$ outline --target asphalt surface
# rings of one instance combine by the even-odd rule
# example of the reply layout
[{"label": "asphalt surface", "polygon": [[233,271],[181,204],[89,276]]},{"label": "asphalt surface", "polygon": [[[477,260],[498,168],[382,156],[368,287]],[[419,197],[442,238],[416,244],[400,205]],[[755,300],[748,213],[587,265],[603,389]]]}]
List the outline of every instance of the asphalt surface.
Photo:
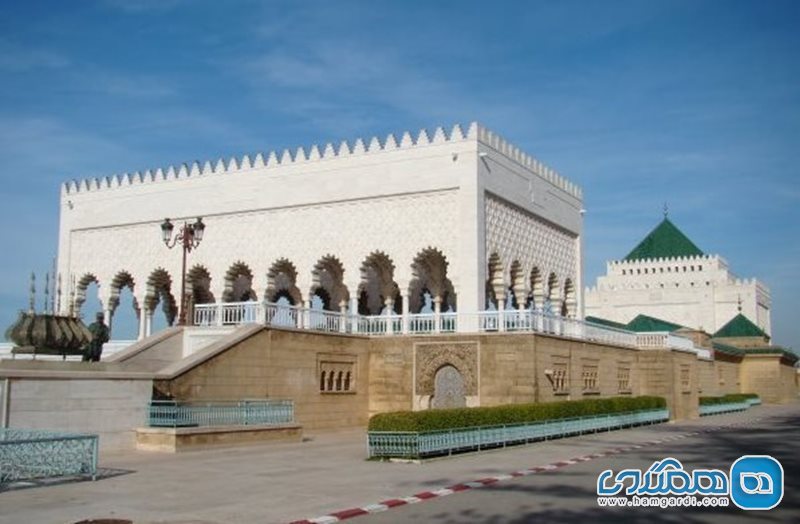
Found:
[{"label": "asphalt surface", "polygon": [[[797,450],[800,433],[800,414],[794,412],[766,418],[754,426],[717,431],[571,466],[552,472],[541,473],[390,510],[385,512],[356,518],[352,522],[368,524],[420,522],[444,524],[488,523],[492,524],[626,522],[647,524],[678,523],[684,524],[703,523],[771,522],[776,523],[800,522],[800,455]],[[626,468],[647,469],[654,461],[669,457],[678,458],[687,471],[697,468],[715,468],[727,471],[734,460],[745,454],[773,456],[781,462],[785,473],[784,497],[779,506],[769,511],[744,511],[731,504],[728,508],[610,508],[597,506],[596,483],[599,472],[607,469],[618,470]]]},{"label": "asphalt surface", "polygon": [[[611,521],[673,522],[744,521],[760,516],[766,522],[800,522],[797,506],[797,447],[800,401],[784,406],[759,406],[743,412],[548,441],[529,445],[414,464],[399,464],[366,460],[364,429],[308,434],[302,443],[273,443],[172,454],[133,451],[100,456],[101,475],[97,481],[58,481],[0,490],[0,524],[72,524],[83,520],[126,519],[138,524],[184,524],[281,523],[309,519],[474,480],[505,475],[519,470],[698,431],[713,431],[705,435],[564,467],[556,472],[515,479],[370,516],[353,518],[352,522],[488,522],[493,523]],[[637,510],[598,508],[594,492],[597,474],[605,468],[647,467],[655,460],[672,454],[690,468],[702,465],[722,469],[743,453],[772,454],[782,461],[786,475],[786,493],[780,508],[761,515],[734,510],[679,511],[650,508]]]}]

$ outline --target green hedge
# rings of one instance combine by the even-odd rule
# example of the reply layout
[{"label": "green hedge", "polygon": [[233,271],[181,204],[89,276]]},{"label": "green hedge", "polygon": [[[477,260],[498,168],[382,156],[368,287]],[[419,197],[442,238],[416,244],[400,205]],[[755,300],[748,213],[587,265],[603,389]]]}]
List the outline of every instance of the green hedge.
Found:
[{"label": "green hedge", "polygon": [[652,396],[640,396],[638,397],[617,397],[543,403],[519,404],[487,407],[445,409],[437,409],[421,411],[405,411],[377,414],[369,419],[368,431],[395,431],[418,432],[442,430],[456,428],[525,423],[548,420],[654,409],[666,408],[665,398]]},{"label": "green hedge", "polygon": [[750,393],[745,393],[741,394],[730,394],[722,396],[706,397],[699,397],[699,405],[713,405],[731,403],[739,403],[754,398],[759,398],[758,394]]}]

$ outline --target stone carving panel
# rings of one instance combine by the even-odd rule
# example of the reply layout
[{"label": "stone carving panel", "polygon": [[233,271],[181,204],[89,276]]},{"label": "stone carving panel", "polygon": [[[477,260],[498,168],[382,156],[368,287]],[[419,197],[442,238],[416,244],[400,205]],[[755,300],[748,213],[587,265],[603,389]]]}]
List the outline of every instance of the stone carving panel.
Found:
[{"label": "stone carving panel", "polygon": [[499,255],[504,266],[508,268],[514,259],[520,261],[525,272],[529,273],[534,266],[538,267],[545,280],[550,272],[555,272],[562,286],[567,277],[575,281],[577,269],[576,237],[555,227],[527,212],[501,200],[487,196],[485,205],[486,227],[486,258],[495,252]]},{"label": "stone carving panel", "polygon": [[453,408],[466,407],[466,399],[464,378],[460,372],[454,367],[450,365],[445,365],[437,371],[434,380],[434,394],[431,403],[431,408]]},{"label": "stone carving panel", "polygon": [[478,342],[455,342],[453,343],[423,343],[415,344],[416,372],[415,390],[417,395],[434,395],[436,391],[436,382],[437,372],[446,366],[451,366],[460,373],[463,378],[464,394],[470,396],[478,396]]},{"label": "stone carving panel", "polygon": [[[408,282],[412,278],[411,265],[416,255],[429,246],[439,249],[446,256],[455,277],[459,266],[457,254],[458,237],[451,232],[457,229],[457,203],[455,191],[435,191],[427,193],[226,214],[204,218],[207,226],[202,244],[190,254],[189,266],[202,265],[210,273],[212,293],[219,298],[224,290],[225,274],[234,262],[242,260],[253,271],[253,287],[259,299],[263,298],[270,266],[281,257],[289,260],[297,269],[298,286],[304,295],[310,290],[312,268],[324,256],[333,255],[343,262],[345,285],[360,281],[360,269],[363,262],[372,252],[384,251],[395,266],[395,280]],[[137,284],[136,295],[144,294],[144,283],[155,268],[161,267],[169,271],[175,285],[179,285],[181,254],[165,247],[160,237],[159,223],[153,222],[72,231],[69,236],[69,253],[60,253],[60,272],[65,275],[65,294],[70,275],[78,279],[88,273],[95,274],[100,282],[102,295],[113,277],[122,270],[129,272]]]}]

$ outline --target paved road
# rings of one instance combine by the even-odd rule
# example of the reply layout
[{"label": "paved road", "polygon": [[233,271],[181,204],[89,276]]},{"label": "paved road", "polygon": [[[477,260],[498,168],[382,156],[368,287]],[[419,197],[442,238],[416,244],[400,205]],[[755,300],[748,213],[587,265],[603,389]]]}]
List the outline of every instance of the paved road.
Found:
[{"label": "paved road", "polygon": [[[603,468],[628,463],[644,466],[676,447],[676,456],[693,466],[707,460],[709,466],[719,466],[720,456],[729,462],[744,452],[773,453],[783,461],[787,474],[787,493],[780,513],[769,513],[772,522],[800,521],[798,514],[783,511],[797,495],[796,443],[800,403],[784,406],[762,406],[740,413],[550,441],[516,448],[418,464],[393,464],[366,460],[363,429],[313,434],[302,443],[277,443],[173,454],[130,452],[100,457],[104,476],[96,482],[72,482],[0,492],[0,524],[65,524],[87,519],[113,518],[130,519],[136,523],[181,524],[282,523],[314,517],[450,485],[508,473],[522,469],[674,435],[732,424],[751,425],[760,419],[760,429],[714,433],[705,438],[647,450],[643,453],[565,467],[557,473],[510,481],[406,508],[396,508],[375,517],[357,517],[353,522],[397,522],[414,519],[433,522],[525,522],[529,516],[543,522],[574,522],[583,518],[609,517],[612,511],[596,509],[593,495],[595,475]],[[685,513],[666,513],[653,509],[646,512],[648,524],[663,522],[691,522]],[[617,511],[615,517],[638,515]]]},{"label": "paved road", "polygon": [[[779,523],[800,522],[800,456],[797,451],[800,434],[800,415],[795,412],[765,419],[763,424],[709,433],[574,465],[555,471],[523,477],[485,487],[411,505],[395,508],[385,512],[357,518],[352,522],[366,524],[419,522],[449,524],[489,523],[493,524],[552,523],[628,522],[647,524],[723,522],[727,524],[742,522],[764,522]],[[653,508],[601,508],[597,505],[595,487],[598,474],[604,469],[647,468],[656,460],[670,456],[682,461],[686,470],[702,467],[727,470],[732,462],[742,454],[766,454],[774,456],[782,463],[785,473],[785,492],[783,501],[776,509],[766,512],[744,511],[732,505],[728,508],[667,509]]]}]

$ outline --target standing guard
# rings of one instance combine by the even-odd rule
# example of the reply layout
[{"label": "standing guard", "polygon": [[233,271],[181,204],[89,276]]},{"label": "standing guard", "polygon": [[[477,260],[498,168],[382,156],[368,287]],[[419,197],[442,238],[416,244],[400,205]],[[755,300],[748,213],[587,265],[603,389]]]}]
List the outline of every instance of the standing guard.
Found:
[{"label": "standing guard", "polygon": [[85,346],[84,350],[83,361],[99,362],[101,357],[103,344],[109,341],[109,329],[104,323],[104,316],[102,312],[96,313],[96,321],[88,327],[92,337],[91,341]]}]

